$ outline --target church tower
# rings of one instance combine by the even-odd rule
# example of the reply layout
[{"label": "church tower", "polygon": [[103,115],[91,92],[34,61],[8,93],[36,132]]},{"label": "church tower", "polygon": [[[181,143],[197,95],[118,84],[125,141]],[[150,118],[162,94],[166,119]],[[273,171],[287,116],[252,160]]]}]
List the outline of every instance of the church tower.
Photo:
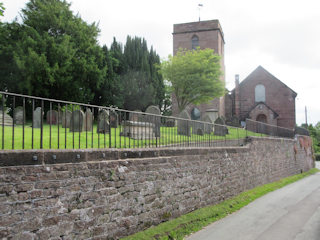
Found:
[{"label": "church tower", "polygon": [[[175,55],[179,48],[188,49],[194,49],[197,47],[204,49],[208,48],[213,49],[215,53],[221,56],[221,68],[222,72],[221,81],[225,82],[225,78],[224,51],[224,35],[220,24],[218,20],[211,20],[207,21],[202,21],[187,23],[178,24],[174,24],[173,29],[173,54]],[[196,111],[200,111],[202,117],[207,110],[212,110],[214,109],[218,111],[220,116],[225,116],[224,96],[213,100],[206,104],[202,104],[198,106],[194,106],[192,105],[187,107],[187,111],[193,116],[192,112],[196,110]],[[173,115],[178,115],[178,109],[176,100],[173,95],[172,107]]]}]

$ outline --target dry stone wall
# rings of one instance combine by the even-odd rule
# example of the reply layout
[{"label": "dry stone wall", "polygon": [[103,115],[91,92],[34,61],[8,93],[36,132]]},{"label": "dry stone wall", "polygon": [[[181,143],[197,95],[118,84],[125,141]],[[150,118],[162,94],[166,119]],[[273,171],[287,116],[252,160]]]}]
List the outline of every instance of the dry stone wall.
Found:
[{"label": "dry stone wall", "polygon": [[[113,150],[53,151],[40,152],[34,151],[0,152],[0,171],[0,238],[20,239],[115,239],[130,234],[204,206],[217,203],[253,187],[308,170],[313,167],[314,163],[308,139],[298,140],[251,138],[245,147],[176,149]],[[38,164],[27,160],[35,155],[38,155]],[[22,165],[24,159],[30,166]]]}]

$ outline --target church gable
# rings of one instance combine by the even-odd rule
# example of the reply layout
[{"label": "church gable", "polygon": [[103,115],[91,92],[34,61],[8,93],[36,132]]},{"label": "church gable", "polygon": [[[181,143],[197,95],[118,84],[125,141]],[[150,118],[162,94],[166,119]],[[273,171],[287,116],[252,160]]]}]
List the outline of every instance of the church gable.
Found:
[{"label": "church gable", "polygon": [[260,65],[240,83],[236,79],[236,88],[232,91],[234,102],[234,113],[243,121],[247,118],[257,121],[265,122],[269,124],[292,128],[295,126],[295,98],[298,94],[262,67]]}]

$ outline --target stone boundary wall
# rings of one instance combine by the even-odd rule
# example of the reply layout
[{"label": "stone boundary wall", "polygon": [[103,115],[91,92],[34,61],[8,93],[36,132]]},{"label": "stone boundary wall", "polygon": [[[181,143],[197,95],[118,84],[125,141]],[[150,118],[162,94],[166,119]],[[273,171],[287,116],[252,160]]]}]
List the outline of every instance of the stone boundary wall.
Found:
[{"label": "stone boundary wall", "polygon": [[[310,137],[298,137],[293,140],[289,139],[249,138],[245,147],[170,149],[103,150],[63,151],[0,151],[0,214],[0,239],[116,239],[189,212],[195,209],[222,201],[248,189],[314,168]],[[24,161],[28,165],[22,165]]]}]

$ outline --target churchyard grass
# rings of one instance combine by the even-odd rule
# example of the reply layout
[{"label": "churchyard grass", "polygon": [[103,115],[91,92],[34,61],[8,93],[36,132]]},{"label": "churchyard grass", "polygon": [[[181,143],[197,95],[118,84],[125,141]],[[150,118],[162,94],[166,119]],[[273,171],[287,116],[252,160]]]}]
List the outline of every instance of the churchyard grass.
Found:
[{"label": "churchyard grass", "polygon": [[314,168],[307,172],[288,177],[275,182],[263,185],[241,193],[233,198],[224,201],[218,204],[202,208],[189,213],[172,220],[165,222],[125,238],[122,240],[138,240],[157,239],[162,240],[177,239],[184,239],[184,237],[192,233],[200,230],[204,227],[218,220],[223,218],[232,213],[237,211],[260,197],[272,191],[276,190],[310,175],[311,175],[320,171]]},{"label": "churchyard grass", "polygon": [[[157,146],[168,146],[178,144],[182,144],[182,146],[187,146],[192,143],[196,142],[198,143],[205,142],[208,144],[217,143],[221,142],[223,146],[223,141],[230,140],[243,139],[247,136],[261,136],[261,134],[251,132],[238,128],[229,128],[229,133],[225,136],[216,136],[212,133],[210,134],[205,134],[202,136],[193,134],[189,137],[177,134],[177,127],[161,127],[161,137],[157,139],[135,140],[128,137],[120,136],[120,132],[122,132],[122,127],[118,125],[118,128],[111,128],[111,138],[107,132],[107,134],[97,133],[97,125],[93,125],[93,135],[91,131],[84,131],[80,133],[80,147],[79,144],[79,132],[71,132],[59,126],[59,147],[58,144],[58,125],[51,125],[51,147],[50,144],[50,125],[44,123],[43,132],[43,149],[67,149],[104,148],[139,148]],[[14,147],[12,144],[12,126],[4,126],[4,149],[23,149],[23,127],[17,124],[14,128]],[[32,129],[31,124],[25,124],[24,131],[24,149],[32,149]],[[40,149],[40,140],[41,132],[40,128],[33,128],[33,149]],[[2,126],[0,126],[0,149],[2,146]]]}]

